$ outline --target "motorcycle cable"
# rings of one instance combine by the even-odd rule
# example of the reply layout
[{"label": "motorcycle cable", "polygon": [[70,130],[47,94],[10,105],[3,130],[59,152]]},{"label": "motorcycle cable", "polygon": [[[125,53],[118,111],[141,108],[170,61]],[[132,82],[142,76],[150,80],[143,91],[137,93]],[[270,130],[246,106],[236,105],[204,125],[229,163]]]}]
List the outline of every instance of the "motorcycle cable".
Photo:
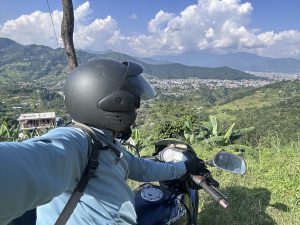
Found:
[{"label": "motorcycle cable", "polygon": [[183,201],[183,200],[177,197],[175,198],[178,199],[182,205],[183,205],[186,210],[188,214],[188,223],[189,225],[192,219],[192,216],[190,211],[187,206]]}]

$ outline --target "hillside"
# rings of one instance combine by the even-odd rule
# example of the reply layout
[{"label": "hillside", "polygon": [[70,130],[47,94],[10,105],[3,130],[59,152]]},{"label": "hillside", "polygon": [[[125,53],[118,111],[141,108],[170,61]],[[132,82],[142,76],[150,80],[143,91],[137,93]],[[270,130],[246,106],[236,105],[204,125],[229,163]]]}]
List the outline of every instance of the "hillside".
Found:
[{"label": "hillside", "polygon": [[24,46],[17,43],[11,40],[2,38],[0,40],[0,76],[2,80],[7,79],[17,79],[28,80],[37,79],[46,76],[54,75],[58,75],[62,74],[66,72],[65,67],[66,62],[63,49],[57,49],[55,50],[45,46],[38,45],[34,45]]},{"label": "hillside", "polygon": [[[52,49],[48,47],[39,45],[30,45],[24,46],[6,38],[0,38],[0,81],[11,79],[32,80],[46,77],[66,75],[67,71],[66,66],[66,61],[63,49]],[[252,79],[257,79],[257,77],[247,73],[232,69],[228,67],[210,68],[191,66],[187,66],[180,64],[173,63],[169,64],[148,64],[128,55],[115,52],[111,52],[95,54],[82,51],[77,51],[77,56],[79,64],[86,61],[101,58],[115,59],[121,61],[131,60],[139,63],[143,65],[145,73],[162,79],[166,78],[170,79],[179,78],[184,79],[190,77],[196,77],[206,79],[227,79],[231,80]]]},{"label": "hillside", "polygon": [[258,88],[249,90],[242,93],[236,94],[238,95],[233,94],[227,101],[215,107],[218,112],[243,111],[253,109],[259,109],[270,106],[275,105],[283,101],[287,101],[288,99],[296,97],[300,97],[300,83],[299,79],[294,81],[284,81],[271,84]]},{"label": "hillside", "polygon": [[259,78],[244,72],[227,67],[211,68],[191,66],[186,66],[181,64],[177,64],[173,63],[174,64],[151,65],[147,64],[146,66],[144,63],[145,72],[164,79],[174,79],[172,78],[182,79],[183,77],[187,78],[191,77],[195,77],[203,79],[227,79],[231,80],[254,79],[259,79]]},{"label": "hillside", "polygon": [[291,140],[297,140],[299,136],[300,118],[300,80],[295,81],[285,81],[272,84],[263,87],[247,91],[246,91],[240,95],[233,96],[224,103],[211,108],[208,111],[215,114],[224,121],[230,122],[236,122],[239,127],[244,127],[255,126],[256,128],[255,132],[248,137],[252,144],[257,144],[257,142],[269,135],[278,135],[282,141],[288,142]]}]

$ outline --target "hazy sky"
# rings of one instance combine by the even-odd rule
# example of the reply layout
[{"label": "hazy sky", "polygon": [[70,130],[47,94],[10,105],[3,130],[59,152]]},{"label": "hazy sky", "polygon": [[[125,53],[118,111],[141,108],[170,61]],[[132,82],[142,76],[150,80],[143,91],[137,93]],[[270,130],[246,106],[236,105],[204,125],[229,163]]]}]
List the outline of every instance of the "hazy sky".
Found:
[{"label": "hazy sky", "polygon": [[[241,51],[255,53],[263,56],[300,58],[300,0],[201,0],[197,1],[187,0],[162,0],[158,1],[140,0],[93,0],[89,1],[73,0],[75,15],[75,25],[74,40],[76,49],[102,51],[110,49],[136,56],[152,57],[156,55],[177,54],[190,51],[235,52]],[[47,4],[47,0],[0,0],[0,37],[10,38],[22,44],[38,44],[47,45],[54,48],[58,47],[55,39]],[[52,15],[58,37],[60,38],[60,26],[62,18],[62,11],[61,0],[48,0],[50,5]],[[58,44],[62,46],[61,39]]]}]

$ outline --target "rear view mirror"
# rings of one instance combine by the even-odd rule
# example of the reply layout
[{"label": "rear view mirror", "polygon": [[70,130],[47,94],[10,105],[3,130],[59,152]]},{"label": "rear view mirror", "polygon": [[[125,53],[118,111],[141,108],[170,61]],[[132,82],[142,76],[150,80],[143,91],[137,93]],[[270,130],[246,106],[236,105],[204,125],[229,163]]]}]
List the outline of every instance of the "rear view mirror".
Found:
[{"label": "rear view mirror", "polygon": [[234,154],[222,151],[215,155],[215,156],[213,160],[212,159],[212,164],[216,167],[220,169],[229,171],[233,173],[241,174],[245,174],[247,170],[245,161],[240,157]]}]

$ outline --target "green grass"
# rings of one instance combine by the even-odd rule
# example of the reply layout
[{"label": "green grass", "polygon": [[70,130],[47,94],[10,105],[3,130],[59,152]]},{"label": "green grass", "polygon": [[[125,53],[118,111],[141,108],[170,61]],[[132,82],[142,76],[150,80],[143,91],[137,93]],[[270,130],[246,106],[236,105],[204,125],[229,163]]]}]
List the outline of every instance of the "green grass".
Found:
[{"label": "green grass", "polygon": [[[223,210],[214,203],[207,194],[201,191],[199,215],[199,224],[206,225],[294,225],[300,224],[300,143],[296,142],[288,146],[280,146],[279,140],[272,140],[273,148],[262,148],[245,153],[244,157],[247,161],[248,171],[245,176],[236,175],[221,171],[212,170],[214,175],[220,182],[222,191],[227,194],[229,203],[231,207],[227,210]],[[211,153],[206,153],[206,158]]]},{"label": "green grass", "polygon": [[261,91],[257,91],[254,95],[247,96],[241,99],[237,99],[229,103],[216,107],[220,110],[245,110],[251,108],[260,108],[271,105],[278,102],[278,101],[282,100],[279,96],[279,92],[273,91],[264,92],[260,90]]}]

